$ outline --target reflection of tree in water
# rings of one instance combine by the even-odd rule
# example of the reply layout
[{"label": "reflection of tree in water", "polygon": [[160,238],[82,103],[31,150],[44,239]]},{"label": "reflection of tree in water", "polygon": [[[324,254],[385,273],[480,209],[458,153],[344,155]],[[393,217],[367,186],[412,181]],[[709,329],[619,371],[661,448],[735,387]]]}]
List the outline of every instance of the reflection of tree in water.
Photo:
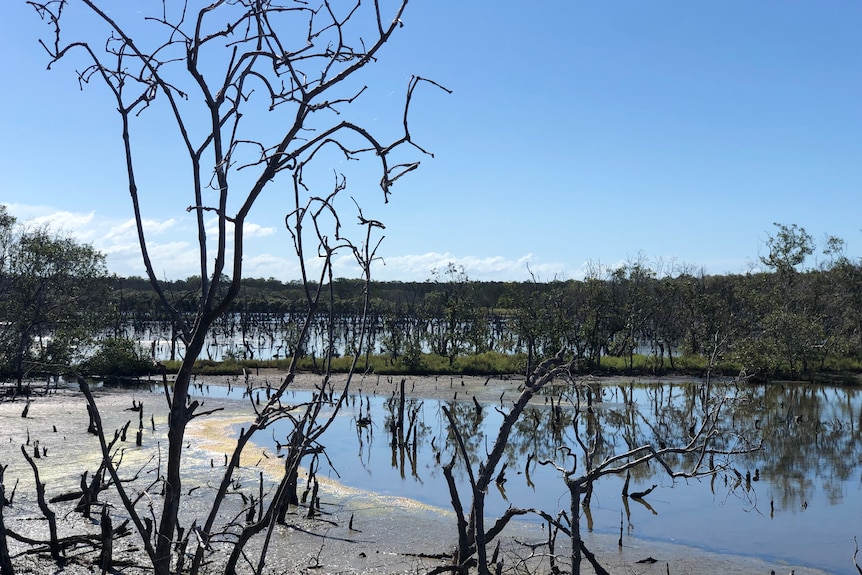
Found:
[{"label": "reflection of tree in water", "polygon": [[[425,444],[430,428],[424,421],[424,401],[404,398],[403,405],[394,393],[385,403],[386,415],[384,420],[388,440],[391,450],[391,466],[399,470],[401,478],[404,479],[409,471],[410,476],[420,483],[424,482],[418,471],[418,453],[419,447]],[[403,414],[398,414],[403,407]]]},{"label": "reflection of tree in water", "polygon": [[802,509],[816,489],[821,489],[830,504],[838,504],[843,496],[843,484],[854,474],[862,455],[862,392],[853,388],[838,388],[809,384],[774,384],[765,386],[752,387],[746,390],[749,400],[735,415],[738,424],[743,426],[753,424],[763,432],[764,446],[761,452],[745,457],[749,466],[759,468],[762,476],[774,485],[773,501],[777,509]]},{"label": "reflection of tree in water", "polygon": [[[489,406],[485,406],[481,409],[477,409],[476,405],[472,402],[451,400],[445,403],[463,435],[464,446],[470,458],[471,464],[475,464],[484,457],[485,449],[485,435],[483,431],[483,426]],[[440,415],[442,428],[445,429],[446,447],[450,450],[455,450],[455,439],[450,426],[443,424],[442,409]],[[447,459],[444,454],[443,459]]]},{"label": "reflection of tree in water", "polygon": [[[713,461],[716,467],[727,465],[730,471],[717,477],[713,489],[732,487],[749,476],[748,487],[772,485],[764,500],[763,486],[760,491],[761,508],[772,498],[776,510],[801,508],[816,492],[821,492],[830,505],[840,503],[847,482],[857,471],[862,455],[862,391],[850,388],[833,388],[806,384],[739,387],[738,397],[722,413],[723,417],[716,424],[720,433],[712,440],[716,448],[728,450],[745,442],[744,431],[762,433],[763,447],[759,452]],[[599,385],[558,388],[527,408],[512,430],[504,455],[509,480],[528,481],[523,471],[529,458],[531,472],[539,461],[548,460],[567,467],[572,461],[560,448],[567,447],[578,457],[578,467],[584,469],[585,460],[575,435],[574,416],[580,408],[578,430],[586,444],[601,428],[601,442],[595,447],[597,461],[648,443],[660,447],[683,447],[705,420],[704,406],[729,393],[736,394],[736,388],[711,387],[712,398],[704,396],[708,388],[696,382],[666,382],[653,384]],[[483,404],[479,410],[469,397],[462,401],[426,402],[418,412],[404,451],[398,450],[394,465],[424,484],[441,476],[440,466],[450,460],[455,449],[450,426],[446,422],[440,407],[447,406],[460,429],[470,461],[477,465],[485,456],[499,424],[499,404]],[[631,481],[648,485],[662,472],[654,464],[631,468]],[[378,440],[388,442],[391,413],[385,405],[382,412],[374,413],[378,431],[385,432]],[[679,469],[692,465],[697,454],[668,454],[666,460]],[[416,450],[434,454],[437,463],[416,469]],[[454,471],[462,479],[466,479],[463,462],[457,458]],[[408,414],[421,404],[416,400],[406,400]],[[369,430],[365,428],[366,444],[370,443]]]},{"label": "reflection of tree in water", "polygon": [[[563,461],[558,448],[565,447],[579,453],[574,414],[579,418],[577,429],[581,440],[586,443],[600,435],[600,440],[595,445],[594,459],[599,461],[650,443],[662,449],[685,446],[704,423],[712,406],[727,394],[723,387],[689,383],[684,384],[662,383],[645,385],[633,384],[616,386],[578,385],[566,390],[558,401],[550,400],[548,405],[528,408],[510,438],[507,455],[514,460],[533,453],[537,459]],[[752,438],[741,436],[739,430],[750,428],[736,425],[727,410],[726,417],[714,423],[717,434],[711,441],[717,449],[731,450],[747,443]],[[696,463],[697,453],[667,454],[666,459],[672,466],[685,467]],[[632,479],[648,480],[655,474],[656,468],[645,465],[631,469]],[[587,463],[582,452],[577,465],[582,466]],[[728,464],[727,459],[713,462],[719,467]]]},{"label": "reflection of tree in water", "polygon": [[[660,448],[685,446],[706,418],[705,406],[713,405],[726,392],[718,386],[711,388],[712,397],[706,398],[706,386],[692,383],[660,383],[612,386],[590,385],[555,389],[556,397],[547,394],[543,404],[529,405],[514,426],[505,451],[509,467],[521,469],[529,457],[534,463],[545,459],[567,465],[567,457],[560,447],[566,447],[579,456],[578,466],[586,465],[575,432],[575,414],[579,418],[578,431],[583,441],[588,442],[601,430],[601,441],[596,445],[595,458],[599,460],[648,444],[653,444]],[[487,421],[491,434],[496,430],[496,420],[486,421],[487,413],[498,406],[487,404],[479,411],[472,402],[452,400],[445,404],[457,421],[471,462],[478,463],[485,455],[488,441],[483,424]],[[753,429],[753,424],[739,424],[728,410],[724,419],[716,423],[721,434],[712,441],[716,447],[729,450],[745,441],[736,430]],[[668,454],[665,459],[673,465],[684,466],[693,463],[698,454]],[[438,412],[439,430],[447,439],[447,454],[441,458],[446,461],[454,448],[452,434]],[[647,465],[631,469],[632,479],[647,481],[658,471]],[[724,465],[728,461],[715,461],[716,465]],[[456,470],[462,466],[459,460]]]},{"label": "reflection of tree in water", "polygon": [[559,417],[555,414],[556,408],[541,406],[530,406],[525,409],[521,419],[517,421],[510,436],[510,440],[506,447],[506,457],[511,461],[521,461],[532,455],[532,459],[555,459],[557,455],[557,449],[563,442],[562,433],[566,418],[570,423],[571,417]]}]

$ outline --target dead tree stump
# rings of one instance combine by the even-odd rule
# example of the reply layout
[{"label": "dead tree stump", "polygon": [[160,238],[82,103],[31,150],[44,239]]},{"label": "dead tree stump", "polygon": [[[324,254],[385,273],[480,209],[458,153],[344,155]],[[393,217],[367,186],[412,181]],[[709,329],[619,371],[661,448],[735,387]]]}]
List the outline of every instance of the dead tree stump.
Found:
[{"label": "dead tree stump", "polygon": [[3,478],[5,470],[7,466],[0,466],[0,575],[13,575],[14,571],[9,553],[7,542],[7,536],[5,524],[3,516],[3,509],[7,504],[4,481]]},{"label": "dead tree stump", "polygon": [[99,561],[99,566],[103,575],[112,569],[113,565],[112,555],[113,531],[112,521],[108,511],[108,506],[104,505],[102,509],[101,518],[101,540],[102,546]]}]

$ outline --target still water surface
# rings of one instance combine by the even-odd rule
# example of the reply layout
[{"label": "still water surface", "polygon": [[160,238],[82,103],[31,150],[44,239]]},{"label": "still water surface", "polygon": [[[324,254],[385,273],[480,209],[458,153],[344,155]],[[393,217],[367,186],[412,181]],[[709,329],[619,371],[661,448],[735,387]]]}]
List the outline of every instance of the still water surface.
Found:
[{"label": "still water surface", "polygon": [[[855,537],[862,538],[862,391],[856,388],[837,388],[803,384],[775,384],[733,390],[735,400],[723,410],[725,436],[735,438],[748,434],[764,443],[758,452],[734,456],[724,471],[701,479],[672,480],[655,465],[634,471],[629,491],[641,491],[657,484],[643,504],[620,497],[625,477],[606,476],[596,484],[589,515],[582,517],[581,530],[618,535],[622,518],[626,537],[673,542],[703,549],[816,567],[841,575],[857,574],[852,561]],[[491,447],[503,416],[491,405],[484,405],[478,417],[473,402],[407,400],[407,411],[415,413],[413,429],[404,448],[392,447],[389,427],[395,403],[384,397],[353,395],[323,439],[332,467],[326,465],[318,472],[357,488],[413,499],[450,510],[451,502],[441,466],[452,458],[453,444],[442,406],[454,413],[476,468]],[[553,515],[569,508],[569,493],[555,467],[536,463],[545,459],[566,467],[572,465],[559,448],[564,445],[578,451],[571,404],[564,403],[555,426],[548,403],[529,407],[509,440],[504,484],[492,485],[485,504],[489,517],[497,517],[509,506],[539,508]],[[605,454],[620,453],[645,442],[671,442],[704,419],[696,384],[662,383],[649,385],[593,386],[594,410],[591,423],[602,427]],[[469,505],[465,467],[459,463],[455,470],[464,505]],[[286,436],[287,429],[275,429],[274,437]],[[584,439],[587,427],[582,420],[579,432]],[[357,425],[362,419],[370,419],[369,425]]]}]

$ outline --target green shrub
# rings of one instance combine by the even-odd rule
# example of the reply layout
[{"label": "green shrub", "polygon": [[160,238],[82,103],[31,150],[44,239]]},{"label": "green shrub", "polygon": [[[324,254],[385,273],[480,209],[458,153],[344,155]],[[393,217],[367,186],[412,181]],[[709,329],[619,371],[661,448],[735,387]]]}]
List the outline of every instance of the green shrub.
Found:
[{"label": "green shrub", "polygon": [[[503,375],[524,373],[527,359],[525,354],[504,354],[496,352],[487,352],[479,354],[459,356],[451,365],[448,357],[433,354],[403,355],[394,361],[389,354],[379,354],[359,357],[356,368],[359,373],[367,371],[382,375]],[[633,359],[633,367],[629,365],[629,357],[602,356],[601,368],[597,370],[585,364],[575,367],[580,373],[650,375],[673,373],[700,376],[707,372],[708,359],[702,355],[688,354],[675,357],[674,370],[666,359],[663,369],[656,366],[654,357],[636,354]],[[200,360],[195,362],[194,373],[208,375],[242,375],[244,370],[254,373],[255,369],[275,369],[288,370],[291,359],[265,360],[245,360],[230,358],[224,361]],[[829,357],[825,366],[826,372],[862,372],[862,361],[858,358]],[[741,364],[731,359],[723,359],[713,366],[712,372],[713,376],[734,377],[740,373]],[[297,361],[297,372],[321,372],[325,366],[323,359],[304,356]],[[346,373],[353,360],[352,356],[332,358],[332,373]],[[163,361],[168,373],[176,373],[181,365],[179,361]]]},{"label": "green shrub", "polygon": [[526,364],[526,357],[522,354],[507,355],[496,352],[491,351],[478,354],[465,356],[457,358],[454,366],[457,373],[468,375],[499,375],[519,373],[523,372]]},{"label": "green shrub", "polygon": [[146,375],[153,372],[153,364],[148,354],[136,341],[121,337],[110,337],[100,343],[96,352],[81,365],[82,371],[88,375],[99,376],[109,379]]}]

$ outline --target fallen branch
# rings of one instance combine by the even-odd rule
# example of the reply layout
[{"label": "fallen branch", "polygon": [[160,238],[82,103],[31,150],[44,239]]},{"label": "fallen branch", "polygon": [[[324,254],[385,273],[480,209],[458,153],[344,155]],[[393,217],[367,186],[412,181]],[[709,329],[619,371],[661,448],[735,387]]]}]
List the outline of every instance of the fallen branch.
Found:
[{"label": "fallen branch", "polygon": [[629,494],[629,497],[633,499],[643,499],[647,495],[651,493],[657,486],[654,483],[651,487],[644,491],[638,492],[633,492]]},{"label": "fallen branch", "polygon": [[49,508],[45,499],[45,485],[40,480],[38,469],[34,461],[27,452],[26,446],[22,445],[21,448],[22,453],[33,471],[35,480],[36,488],[37,502],[40,509],[48,522],[50,542],[49,543],[51,557],[59,563],[62,559],[58,542],[56,519],[56,514]]}]

